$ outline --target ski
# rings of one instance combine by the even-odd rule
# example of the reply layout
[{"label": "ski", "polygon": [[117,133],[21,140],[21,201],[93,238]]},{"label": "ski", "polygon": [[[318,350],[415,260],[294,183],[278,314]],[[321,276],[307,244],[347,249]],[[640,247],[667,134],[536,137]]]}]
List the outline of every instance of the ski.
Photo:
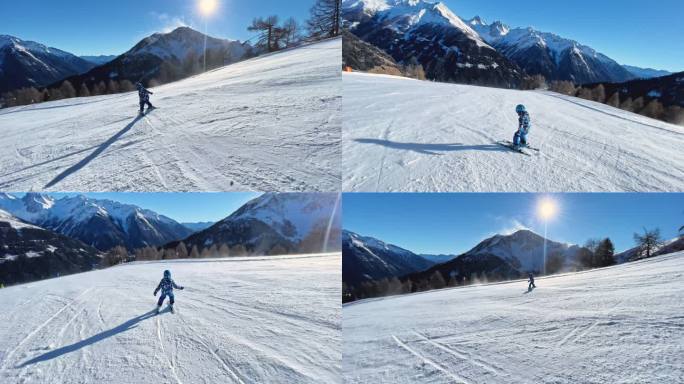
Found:
[{"label": "ski", "polygon": [[498,142],[496,143],[511,150],[518,153],[531,157],[532,155],[526,152],[519,148],[517,148],[512,144],[513,143],[509,144],[506,142]]},{"label": "ski", "polygon": [[[524,148],[529,149],[538,152],[540,152],[540,149],[538,148],[533,147],[529,146],[525,146],[521,148]],[[513,143],[511,141],[507,140],[501,142],[507,144],[509,146],[513,146]]]}]

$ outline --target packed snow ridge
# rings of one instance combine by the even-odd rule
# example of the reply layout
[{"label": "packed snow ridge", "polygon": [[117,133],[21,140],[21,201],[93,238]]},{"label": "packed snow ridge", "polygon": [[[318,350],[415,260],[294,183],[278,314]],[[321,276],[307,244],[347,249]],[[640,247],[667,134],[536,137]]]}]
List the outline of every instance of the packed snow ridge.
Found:
[{"label": "packed snow ridge", "polygon": [[341,120],[340,39],[334,39],[274,54],[265,55],[152,89],[151,102],[158,108],[143,116],[138,116],[138,94],[130,93],[70,99],[0,110],[0,126],[3,132],[3,146],[0,150],[0,190],[116,191],[228,191],[235,190],[282,191],[338,191],[341,180],[339,165]]}]

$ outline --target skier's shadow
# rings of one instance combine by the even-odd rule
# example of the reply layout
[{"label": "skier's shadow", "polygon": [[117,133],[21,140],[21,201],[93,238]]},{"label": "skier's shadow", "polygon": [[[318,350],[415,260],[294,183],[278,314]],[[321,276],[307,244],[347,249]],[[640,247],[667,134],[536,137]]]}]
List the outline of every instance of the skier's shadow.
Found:
[{"label": "skier's shadow", "polygon": [[528,294],[532,292],[536,287],[528,287],[528,290],[523,293],[524,294]]},{"label": "skier's shadow", "polygon": [[137,327],[138,323],[143,321],[156,315],[156,310],[153,310],[144,314],[129,320],[121,324],[114,328],[107,330],[75,343],[48,352],[24,362],[16,368],[22,368],[37,363],[50,360],[75,351],[121,333]]},{"label": "skier's shadow", "polygon": [[359,143],[368,144],[373,144],[383,146],[394,149],[412,151],[423,154],[432,155],[442,155],[438,152],[464,151],[468,150],[487,151],[507,151],[507,149],[495,144],[471,145],[465,145],[461,143],[447,143],[441,144],[419,143],[408,143],[396,142],[380,139],[361,138],[353,140]]},{"label": "skier's shadow", "polygon": [[84,167],[98,156],[114,143],[122,136],[130,130],[138,121],[144,117],[144,115],[139,115],[121,130],[106,141],[98,146],[93,152],[76,164],[70,167],[58,175],[45,185],[44,189],[50,188],[72,174],[78,171]]}]

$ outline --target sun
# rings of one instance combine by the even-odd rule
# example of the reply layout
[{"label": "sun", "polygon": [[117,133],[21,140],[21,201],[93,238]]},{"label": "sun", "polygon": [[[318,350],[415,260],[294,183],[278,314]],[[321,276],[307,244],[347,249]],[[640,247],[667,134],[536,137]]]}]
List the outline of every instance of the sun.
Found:
[{"label": "sun", "polygon": [[554,217],[558,211],[558,207],[556,201],[548,197],[546,197],[539,201],[537,209],[538,210],[538,214],[543,220],[548,220]]},{"label": "sun", "polygon": [[198,3],[198,7],[201,14],[206,17],[211,15],[215,12],[218,7],[218,0],[199,0]]}]

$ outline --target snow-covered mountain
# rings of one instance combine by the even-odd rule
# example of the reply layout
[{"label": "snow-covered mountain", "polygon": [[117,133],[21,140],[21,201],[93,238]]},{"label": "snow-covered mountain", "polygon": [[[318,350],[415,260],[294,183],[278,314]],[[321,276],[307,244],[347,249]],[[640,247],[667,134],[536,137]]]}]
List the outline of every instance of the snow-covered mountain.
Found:
[{"label": "snow-covered mountain", "polygon": [[122,245],[131,250],[150,245],[159,245],[188,236],[193,231],[169,218],[139,207],[108,200],[99,200],[88,198],[82,195],[57,199],[48,195],[29,193],[20,198],[10,194],[1,193],[0,198],[0,208],[25,221],[79,240],[100,250],[106,251],[117,245]]},{"label": "snow-covered mountain", "polygon": [[633,66],[627,65],[623,65],[624,68],[632,74],[638,79],[647,79],[665,76],[671,75],[673,73],[668,71],[649,68],[644,68]]},{"label": "snow-covered mountain", "polygon": [[83,59],[94,64],[94,66],[101,65],[105,64],[113,60],[117,57],[119,56],[115,55],[98,55],[96,56],[81,56],[79,57]]},{"label": "snow-covered mountain", "polygon": [[590,47],[552,33],[542,32],[530,27],[524,28],[511,28],[499,21],[489,24],[477,16],[467,21],[468,25],[479,34],[481,38],[519,66],[529,75],[541,74],[548,80],[568,80],[580,84],[606,81],[615,82],[628,81],[636,76],[612,59]]},{"label": "snow-covered mountain", "polygon": [[191,230],[194,232],[198,232],[206,229],[210,227],[216,223],[214,222],[183,222],[182,225]]},{"label": "snow-covered mountain", "polygon": [[[182,240],[188,249],[195,246],[200,250],[213,247],[219,248],[224,245],[229,247],[244,246],[250,254],[268,254],[276,249],[284,253],[302,252],[313,253],[340,250],[340,224],[339,193],[266,193],[248,202],[229,216],[210,227]],[[167,247],[175,247],[178,242],[173,242]]]},{"label": "snow-covered mountain", "polygon": [[428,77],[436,80],[510,87],[518,86],[523,74],[518,67],[488,44],[475,31],[444,4],[423,0],[343,0],[342,4],[345,23],[355,35],[390,54],[395,60],[404,64],[412,64],[416,62],[422,65]]},{"label": "snow-covered mountain", "polygon": [[47,85],[70,76],[83,73],[93,68],[93,64],[70,53],[35,42],[22,40],[16,37],[7,35],[0,35],[0,93],[25,87],[39,87]]},{"label": "snow-covered mountain", "polygon": [[379,280],[385,278],[398,277],[415,272],[422,271],[432,266],[433,262],[402,248],[371,237],[359,235],[350,231],[344,230],[342,234],[343,275],[343,282],[350,286],[356,285],[364,281]]},{"label": "snow-covered mountain", "polygon": [[438,264],[447,262],[457,257],[457,255],[447,254],[421,254],[418,256],[420,256],[434,263],[434,264]]},{"label": "snow-covered mountain", "polygon": [[82,242],[28,223],[0,209],[0,284],[6,285],[33,281],[61,275],[91,270],[101,260],[98,251]]},{"label": "snow-covered mountain", "polygon": [[[510,264],[512,267],[521,272],[535,271],[538,272],[543,269],[543,263],[544,237],[528,230],[521,230],[509,235],[496,235],[484,240],[463,255],[464,256],[494,255],[501,258]],[[546,251],[547,259],[553,255],[560,255],[566,262],[566,266],[572,264],[581,248],[580,246],[557,242],[547,239],[546,242]]]},{"label": "snow-covered mountain", "polygon": [[[168,62],[174,69],[183,65],[187,58],[194,58],[194,64],[198,65],[200,57],[204,56],[204,49],[205,35],[188,27],[180,27],[168,33],[156,33],[143,39],[128,51],[112,60],[81,75],[67,78],[78,90],[82,82],[90,86],[101,81],[106,82],[110,80],[148,81],[161,75],[168,76],[173,74],[162,74],[162,64]],[[248,44],[233,40],[220,39],[207,36],[207,57],[216,57],[220,58],[221,63],[225,65],[245,59],[252,55],[252,47]],[[59,82],[52,85],[58,86]]]}]

